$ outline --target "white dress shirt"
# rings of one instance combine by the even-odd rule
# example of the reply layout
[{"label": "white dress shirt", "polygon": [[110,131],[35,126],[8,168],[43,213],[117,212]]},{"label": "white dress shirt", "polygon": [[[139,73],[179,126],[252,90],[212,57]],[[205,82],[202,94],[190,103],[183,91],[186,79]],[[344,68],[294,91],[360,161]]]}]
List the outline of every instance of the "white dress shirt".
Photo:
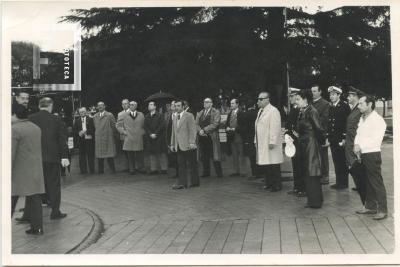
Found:
[{"label": "white dress shirt", "polygon": [[82,120],[82,130],[85,131],[85,139],[92,139],[92,136],[91,135],[87,135],[86,132],[87,130],[86,117],[83,117]]},{"label": "white dress shirt", "polygon": [[381,146],[385,132],[386,128],[386,124],[384,120],[376,111],[372,111],[366,118],[361,117],[358,126],[357,132],[354,143],[355,145],[359,145],[361,149],[361,153],[365,153],[380,152],[381,150]]}]

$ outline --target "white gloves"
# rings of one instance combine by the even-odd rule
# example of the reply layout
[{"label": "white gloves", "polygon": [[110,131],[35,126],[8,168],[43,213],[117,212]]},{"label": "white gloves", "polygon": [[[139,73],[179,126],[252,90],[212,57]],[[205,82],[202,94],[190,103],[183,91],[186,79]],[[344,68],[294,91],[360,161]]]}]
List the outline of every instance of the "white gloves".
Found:
[{"label": "white gloves", "polygon": [[70,165],[70,163],[68,159],[61,159],[61,163],[62,167],[66,167]]}]

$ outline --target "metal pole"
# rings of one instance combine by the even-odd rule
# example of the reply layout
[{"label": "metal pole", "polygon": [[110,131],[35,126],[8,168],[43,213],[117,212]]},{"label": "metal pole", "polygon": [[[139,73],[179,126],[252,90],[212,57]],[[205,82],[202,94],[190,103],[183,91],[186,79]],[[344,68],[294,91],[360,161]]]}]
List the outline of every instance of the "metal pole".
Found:
[{"label": "metal pole", "polygon": [[[286,76],[287,94],[287,100],[288,112],[290,112],[290,96],[289,73],[289,64],[287,60],[286,61]],[[284,15],[284,29],[286,29],[287,23],[287,9],[285,6],[283,11]]]}]

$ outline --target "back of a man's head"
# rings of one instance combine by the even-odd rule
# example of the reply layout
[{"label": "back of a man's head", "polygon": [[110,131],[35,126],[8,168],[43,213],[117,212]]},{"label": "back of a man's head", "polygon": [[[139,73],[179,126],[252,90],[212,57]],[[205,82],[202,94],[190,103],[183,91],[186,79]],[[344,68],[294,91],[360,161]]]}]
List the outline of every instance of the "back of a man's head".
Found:
[{"label": "back of a man's head", "polygon": [[41,98],[39,101],[39,107],[40,109],[45,108],[47,108],[53,105],[53,101],[52,99],[48,97],[43,97],[45,98]]}]

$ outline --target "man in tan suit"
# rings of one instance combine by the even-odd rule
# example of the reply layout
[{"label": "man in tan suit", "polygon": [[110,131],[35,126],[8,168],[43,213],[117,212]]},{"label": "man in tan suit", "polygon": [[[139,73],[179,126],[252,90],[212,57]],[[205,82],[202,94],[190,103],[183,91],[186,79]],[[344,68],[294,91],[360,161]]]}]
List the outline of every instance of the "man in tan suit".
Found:
[{"label": "man in tan suit", "polygon": [[173,119],[173,127],[171,137],[171,151],[177,152],[179,170],[178,183],[172,187],[175,189],[182,189],[188,187],[188,174],[187,169],[189,169],[191,180],[190,187],[196,187],[200,185],[197,165],[196,126],[194,117],[191,113],[184,111],[182,99],[175,102],[177,114]]},{"label": "man in tan suit", "polygon": [[117,128],[119,132],[125,136],[123,146],[123,151],[127,153],[128,157],[129,169],[130,174],[134,175],[137,171],[141,172],[144,167],[143,158],[143,136],[145,132],[144,129],[144,116],[142,112],[137,111],[137,103],[131,100],[128,112],[123,117],[121,122],[117,124]]}]

